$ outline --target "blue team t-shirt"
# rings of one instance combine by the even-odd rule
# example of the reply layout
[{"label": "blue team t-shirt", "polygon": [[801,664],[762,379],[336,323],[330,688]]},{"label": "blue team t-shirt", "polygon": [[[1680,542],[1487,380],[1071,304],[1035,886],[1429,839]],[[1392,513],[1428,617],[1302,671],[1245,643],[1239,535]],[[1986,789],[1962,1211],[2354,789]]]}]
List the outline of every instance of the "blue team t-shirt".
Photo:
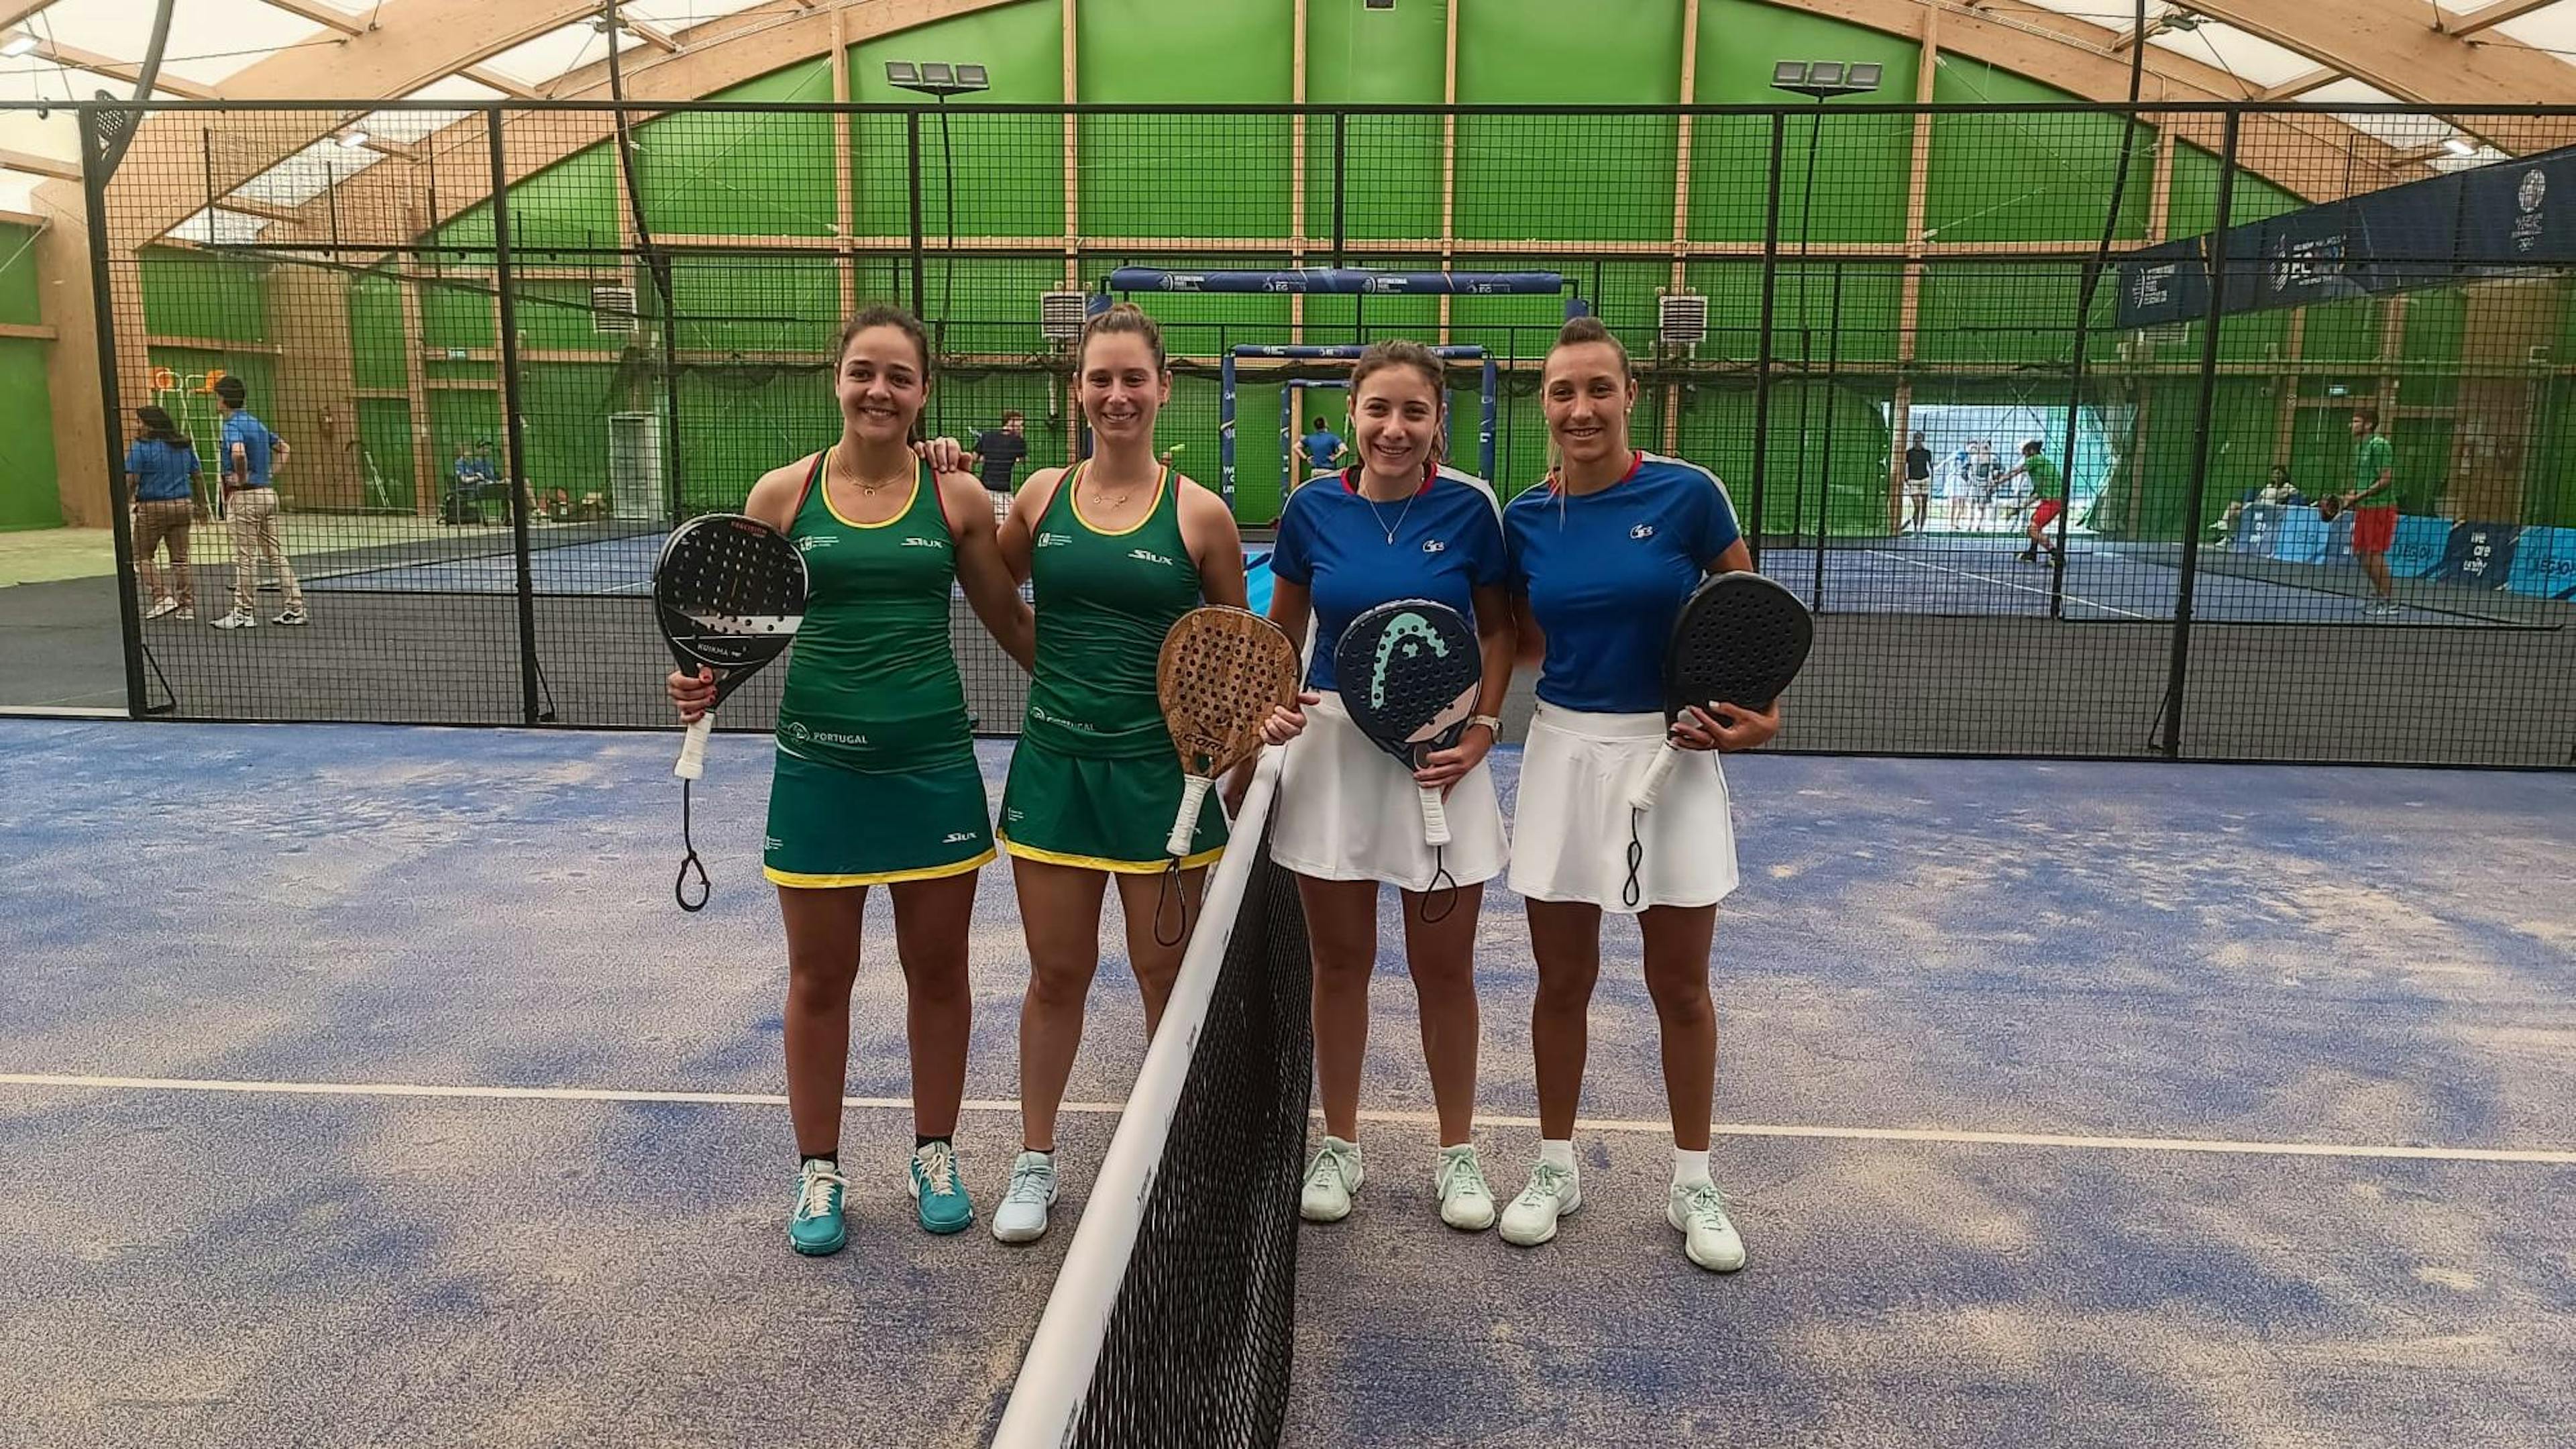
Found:
[{"label": "blue team t-shirt", "polygon": [[1392,599],[1423,598],[1447,604],[1474,621],[1473,588],[1503,586],[1507,577],[1507,561],[1497,502],[1483,481],[1443,468],[1427,477],[1422,490],[1407,500],[1374,502],[1356,492],[1356,470],[1320,477],[1291,495],[1284,512],[1271,565],[1275,578],[1310,589],[1317,633],[1307,680],[1310,688],[1328,692],[1337,688],[1332,662],[1335,643],[1356,615]]},{"label": "blue team t-shirt", "polygon": [[247,460],[246,480],[237,486],[256,488],[270,486],[272,452],[275,436],[259,419],[244,409],[227,415],[222,422],[219,469],[228,476],[232,473],[232,451],[235,444],[241,444]]},{"label": "blue team t-shirt", "polygon": [[136,478],[135,498],[145,502],[186,501],[194,497],[193,479],[200,469],[199,459],[192,445],[184,445],[156,439],[144,439],[131,443],[123,471]]},{"label": "blue team t-shirt", "polygon": [[1527,596],[1532,615],[1546,639],[1537,692],[1543,702],[1591,714],[1660,712],[1663,650],[1679,610],[1715,559],[1742,536],[1731,501],[1715,475],[1691,463],[1641,452],[1622,481],[1591,495],[1561,495],[1550,487],[1533,488],[1513,500],[1503,513],[1512,589]]},{"label": "blue team t-shirt", "polygon": [[1302,444],[1309,466],[1316,470],[1330,469],[1342,447],[1342,439],[1331,431],[1320,429],[1304,436]]}]

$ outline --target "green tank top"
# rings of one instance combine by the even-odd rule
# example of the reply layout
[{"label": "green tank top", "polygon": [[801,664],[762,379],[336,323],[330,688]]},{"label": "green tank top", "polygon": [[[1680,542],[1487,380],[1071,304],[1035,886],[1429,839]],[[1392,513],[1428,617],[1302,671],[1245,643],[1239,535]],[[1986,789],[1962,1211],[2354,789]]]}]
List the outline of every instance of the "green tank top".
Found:
[{"label": "green tank top", "polygon": [[1025,728],[1026,739],[1055,751],[1095,757],[1136,758],[1171,752],[1171,738],[1161,715],[1156,680],[1159,650],[1173,622],[1202,601],[1198,574],[1184,544],[1178,518],[1177,480],[1167,467],[1156,482],[1156,497],[1142,521],[1122,532],[1097,531],[1082,519],[1074,497],[1083,465],[1077,465],[1057,488],[1038,524],[1031,565],[1036,621],[1035,664]]},{"label": "green tank top", "polygon": [[852,524],[833,508],[824,481],[829,450],[818,456],[788,534],[805,558],[809,578],[808,607],[793,648],[776,727],[781,750],[820,762],[870,772],[902,771],[972,757],[971,728],[949,633],[955,550],[929,464],[922,463],[904,511],[879,525]]}]

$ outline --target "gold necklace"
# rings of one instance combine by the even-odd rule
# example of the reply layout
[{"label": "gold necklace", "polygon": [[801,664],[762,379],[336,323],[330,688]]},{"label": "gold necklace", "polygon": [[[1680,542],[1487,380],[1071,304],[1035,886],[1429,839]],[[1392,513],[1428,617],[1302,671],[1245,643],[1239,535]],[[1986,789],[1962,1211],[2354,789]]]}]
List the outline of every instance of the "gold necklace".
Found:
[{"label": "gold necklace", "polygon": [[1134,491],[1134,485],[1129,485],[1125,491],[1112,495],[1105,491],[1106,485],[1098,480],[1086,466],[1079,481],[1091,482],[1094,490],[1096,506],[1101,512],[1121,508]]},{"label": "gold necklace", "polygon": [[[849,470],[842,472],[841,478],[847,485],[856,489],[864,496],[872,500],[888,488],[913,481],[910,473],[873,482],[868,481],[858,474],[854,463]],[[835,458],[827,462],[827,478],[830,474],[832,461],[837,461],[837,449],[835,449]]]}]

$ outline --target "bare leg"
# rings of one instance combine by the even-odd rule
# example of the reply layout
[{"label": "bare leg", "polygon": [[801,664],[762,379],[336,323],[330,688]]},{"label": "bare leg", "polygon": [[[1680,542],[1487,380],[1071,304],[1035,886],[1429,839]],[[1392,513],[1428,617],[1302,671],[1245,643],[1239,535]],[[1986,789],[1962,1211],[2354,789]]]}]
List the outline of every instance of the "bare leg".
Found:
[{"label": "bare leg", "polygon": [[[1177,907],[1165,905],[1165,881],[1161,873],[1115,875],[1131,964],[1142,994],[1149,1038],[1158,1028],[1190,938],[1201,927],[1200,914],[1205,868],[1182,871],[1171,891],[1182,904]],[[1166,946],[1156,939],[1156,913],[1159,908],[1167,913],[1185,909],[1191,930],[1178,943]]]},{"label": "bare leg", "polygon": [[1600,908],[1586,903],[1528,901],[1526,907],[1539,983],[1532,1010],[1532,1031],[1542,1139],[1562,1141],[1572,1137],[1588,1048],[1588,1004],[1600,967]]},{"label": "bare leg", "polygon": [[2393,601],[2393,579],[2384,554],[2378,553],[2369,553],[2356,556],[2376,596],[2384,602]]},{"label": "bare leg", "polygon": [[1300,876],[1299,887],[1315,974],[1313,1013],[1317,1070],[1327,1135],[1356,1141],[1359,1094],[1369,1022],[1368,993],[1376,953],[1378,884],[1371,881],[1336,881]]},{"label": "bare leg", "polygon": [[1712,907],[1652,907],[1641,913],[1646,983],[1660,1021],[1662,1061],[1676,1147],[1686,1151],[1704,1151],[1709,1147],[1716,1057],[1716,1019],[1707,981],[1716,907]]},{"label": "bare leg", "polygon": [[1453,909],[1438,922],[1425,923],[1421,908],[1423,897],[1411,892],[1401,892],[1407,956],[1417,996],[1422,1042],[1439,1121],[1441,1147],[1465,1145],[1471,1141],[1481,1032],[1472,961],[1484,886],[1477,884],[1458,887]]},{"label": "bare leg", "polygon": [[838,1151],[848,1047],[850,993],[859,964],[865,888],[811,889],[780,887],[779,894],[789,947],[789,981],[784,1012],[784,1048],[790,1109],[800,1156],[833,1154]]},{"label": "bare leg", "polygon": [[1031,961],[1031,975],[1021,1010],[1019,1056],[1024,1148],[1052,1153],[1057,1112],[1080,1042],[1087,991],[1097,967],[1100,913],[1105,873],[1014,857],[1013,875]]},{"label": "bare leg", "polygon": [[968,944],[978,871],[891,885],[897,952],[906,978],[908,1039],[916,1133],[943,1138],[955,1132],[962,1097],[971,1027]]}]

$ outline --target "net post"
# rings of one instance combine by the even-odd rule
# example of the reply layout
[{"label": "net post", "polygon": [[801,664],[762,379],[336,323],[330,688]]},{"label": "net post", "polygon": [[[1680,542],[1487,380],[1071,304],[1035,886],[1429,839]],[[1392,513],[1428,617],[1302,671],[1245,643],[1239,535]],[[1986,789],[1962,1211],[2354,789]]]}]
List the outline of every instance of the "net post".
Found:
[{"label": "net post", "polygon": [[[119,596],[118,611],[129,718],[141,718],[149,712],[144,662],[141,608],[138,598],[131,506],[122,466],[124,436],[110,258],[110,235],[105,189],[115,161],[109,153],[123,149],[102,131],[103,112],[85,109],[76,115],[81,138],[85,220],[88,231],[93,307],[104,430],[113,547]],[[144,361],[149,367],[148,345]]]},{"label": "net post", "polygon": [[522,724],[537,725],[541,717],[524,443],[513,260],[510,237],[508,183],[501,108],[497,104],[486,112],[487,153],[491,170],[490,204],[493,235],[494,276],[500,334],[498,348],[505,457],[505,481],[511,514],[520,664]]},{"label": "net post", "polygon": [[2232,107],[2224,114],[2218,188],[2206,266],[2208,277],[2208,311],[2205,319],[2189,488],[2185,506],[2172,639],[2159,750],[2169,758],[2178,758],[2184,715],[2196,573],[2208,476],[2222,319],[2225,309],[2233,187],[2238,173],[2242,109]]},{"label": "net post", "polygon": [[1786,112],[1775,109],[1771,114],[1768,173],[1762,256],[1757,370],[1755,383],[1749,518],[1742,529],[1755,570],[1761,568],[1763,511],[1768,453],[1768,430],[1774,362],[1774,336]]}]

